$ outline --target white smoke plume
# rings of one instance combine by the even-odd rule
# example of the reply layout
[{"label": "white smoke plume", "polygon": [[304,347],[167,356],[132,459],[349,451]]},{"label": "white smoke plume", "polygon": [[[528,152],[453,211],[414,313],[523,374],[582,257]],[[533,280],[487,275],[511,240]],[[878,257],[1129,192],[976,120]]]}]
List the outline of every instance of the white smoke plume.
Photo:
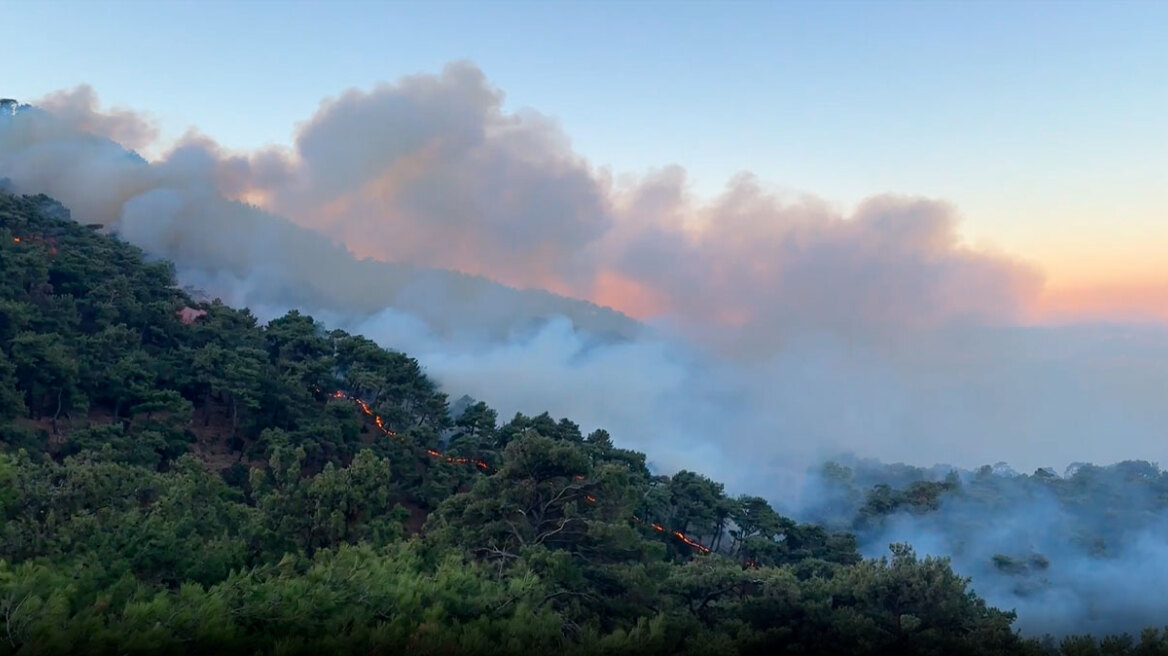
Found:
[{"label": "white smoke plume", "polygon": [[158,132],[137,112],[103,110],[86,86],[33,102],[39,108],[0,118],[0,174],[20,193],[46,193],[62,201],[79,221],[102,223],[152,254],[175,261],[182,280],[269,318],[295,307],[414,355],[452,395],[470,394],[509,414],[545,411],[612,432],[618,444],[644,451],[661,470],[694,469],[726,482],[730,491],[761,494],[791,509],[806,467],[839,451],[930,466],[937,462],[969,467],[1005,460],[1022,469],[1134,458],[1161,461],[1168,448],[1168,333],[1163,326],[1041,326],[1026,322],[1042,275],[1014,258],[969,247],[960,238],[955,209],[938,200],[876,195],[845,216],[819,198],[782,194],[744,173],[714,199],[693,198],[681,167],[621,177],[588,164],[553,120],[533,112],[505,113],[501,94],[474,65],[458,62],[436,75],[419,75],[330,99],[298,129],[290,147],[235,154],[195,131],[150,163],[121,149],[151,146]]}]

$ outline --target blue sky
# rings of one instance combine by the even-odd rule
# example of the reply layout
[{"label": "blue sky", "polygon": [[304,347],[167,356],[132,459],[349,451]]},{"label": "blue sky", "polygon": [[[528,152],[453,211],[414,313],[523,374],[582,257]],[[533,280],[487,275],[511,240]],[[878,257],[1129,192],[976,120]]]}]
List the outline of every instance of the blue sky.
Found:
[{"label": "blue sky", "polygon": [[104,103],[150,111],[171,138],[193,125],[233,149],[291,141],[295,122],[309,117],[323,98],[413,73],[436,72],[449,60],[470,59],[506,94],[508,108],[532,108],[558,119],[578,151],[595,164],[634,174],[676,162],[690,171],[697,193],[712,195],[736,172],[747,169],[775,187],[818,194],[845,207],[871,194],[889,191],[946,198],[966,216],[966,234],[1036,260],[1059,280],[1121,278],[1168,285],[1168,190],[1168,2],[746,2],[432,3],[122,2],[3,2],[6,63],[0,79],[0,94],[25,99],[81,83],[93,84]]}]

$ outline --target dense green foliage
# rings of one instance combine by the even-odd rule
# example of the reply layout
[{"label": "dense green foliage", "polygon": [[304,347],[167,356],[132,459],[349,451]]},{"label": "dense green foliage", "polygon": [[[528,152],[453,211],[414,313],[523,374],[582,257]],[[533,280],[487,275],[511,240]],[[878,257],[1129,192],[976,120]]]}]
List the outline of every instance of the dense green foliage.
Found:
[{"label": "dense green foliage", "polygon": [[[576,653],[1021,654],[1168,653],[1168,638],[1156,632],[1101,653],[1092,639],[1069,639],[1060,645],[1022,641],[1011,628],[1012,615],[986,606],[943,559],[918,558],[907,545],[893,545],[888,559],[860,560],[853,537],[783,518],[763,498],[728,498],[721,485],[691,471],[655,477],[640,454],[617,448],[603,430],[584,436],[571,421],[519,415],[500,425],[492,409],[474,403],[452,418],[446,398],[413,359],[357,336],[331,331],[295,311],[262,327],[248,311],[194,301],[176,287],[168,264],[145,261],[136,249],[73,223],[51,199],[0,195],[0,608],[0,653],[308,653],[382,650],[415,653]],[[336,389],[363,400],[400,439],[388,438]],[[444,444],[452,455],[484,460],[490,472],[425,455]],[[675,530],[714,547],[709,555],[677,538]],[[176,314],[186,306],[207,312],[188,324]]]}]

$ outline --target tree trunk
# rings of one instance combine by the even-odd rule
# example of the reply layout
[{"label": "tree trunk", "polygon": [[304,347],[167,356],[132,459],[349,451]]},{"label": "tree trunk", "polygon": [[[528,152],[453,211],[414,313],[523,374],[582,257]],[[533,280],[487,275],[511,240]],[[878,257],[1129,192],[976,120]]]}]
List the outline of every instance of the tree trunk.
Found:
[{"label": "tree trunk", "polygon": [[238,422],[238,400],[233,394],[231,398],[232,416],[232,438],[236,437]]},{"label": "tree trunk", "polygon": [[53,433],[55,435],[59,434],[57,420],[60,414],[62,407],[62,400],[63,390],[59,389],[57,396],[57,407],[51,422]]},{"label": "tree trunk", "polygon": [[208,427],[210,422],[211,402],[211,390],[208,388],[204,398],[204,427]]}]

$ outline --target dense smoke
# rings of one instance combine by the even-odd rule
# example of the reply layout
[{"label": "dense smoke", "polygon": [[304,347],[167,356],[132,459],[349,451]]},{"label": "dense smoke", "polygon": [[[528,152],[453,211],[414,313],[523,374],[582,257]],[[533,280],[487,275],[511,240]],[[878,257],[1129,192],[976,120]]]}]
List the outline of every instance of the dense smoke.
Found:
[{"label": "dense smoke", "polygon": [[1005,460],[1024,470],[1079,461],[1159,460],[1168,446],[1168,334],[1162,326],[1043,326],[1026,323],[1042,277],[1019,260],[964,245],[955,209],[937,200],[886,195],[870,198],[848,215],[815,197],[784,194],[743,173],[713,200],[692,197],[683,168],[671,166],[639,176],[615,175],[585,162],[552,120],[533,112],[504,112],[501,95],[472,64],[454,64],[438,75],[421,75],[330,99],[299,128],[291,147],[235,154],[193,131],[153,163],[122,150],[153,145],[157,132],[140,113],[100,109],[90,88],[56,93],[11,116],[0,116],[0,174],[20,193],[46,193],[65,203],[79,222],[104,224],[150,253],[176,262],[181,280],[269,318],[295,307],[415,355],[452,395],[470,394],[508,414],[548,410],[589,428],[607,427],[622,446],[643,450],[663,472],[689,467],[726,482],[730,491],[759,493],[798,513],[805,468],[839,452],[926,465],[945,463],[968,467]]},{"label": "dense smoke", "polygon": [[[1018,626],[1029,634],[1060,633],[1070,630],[1099,634],[1136,633],[1147,626],[1163,626],[1167,604],[1168,560],[1168,473],[1147,462],[1129,461],[1106,467],[1075,463],[1062,476],[1048,469],[1021,475],[1003,464],[974,471],[951,472],[939,467],[931,470],[852,460],[845,466],[829,466],[811,480],[815,501],[803,510],[814,521],[856,532],[867,555],[881,555],[890,542],[910,542],[919,553],[951,557],[955,568],[972,577],[979,593],[997,605],[1019,612]],[[933,506],[929,501],[929,482],[942,483],[944,489]],[[882,483],[891,486],[882,492],[873,487]]]}]

